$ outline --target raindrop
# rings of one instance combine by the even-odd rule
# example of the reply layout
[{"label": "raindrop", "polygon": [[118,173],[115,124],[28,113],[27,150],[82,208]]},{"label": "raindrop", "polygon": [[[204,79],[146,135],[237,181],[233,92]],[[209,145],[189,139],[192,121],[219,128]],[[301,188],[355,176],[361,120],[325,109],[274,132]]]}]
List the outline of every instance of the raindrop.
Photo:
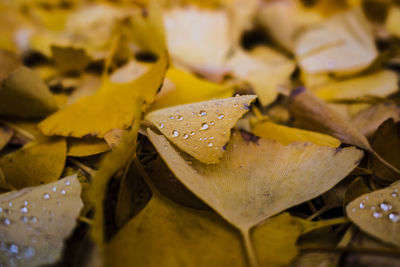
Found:
[{"label": "raindrop", "polygon": [[203,139],[204,138],[200,137],[199,140],[202,141]]},{"label": "raindrop", "polygon": [[50,195],[47,193],[46,192],[43,196],[44,199],[50,199]]},{"label": "raindrop", "polygon": [[199,116],[202,117],[206,115],[207,115],[206,111],[202,110],[199,112]]},{"label": "raindrop", "polygon": [[169,115],[169,119],[172,120],[174,119],[174,116],[171,115],[170,117]]},{"label": "raindrop", "polygon": [[209,127],[210,126],[206,123],[203,123],[201,126],[201,130],[207,130]]},{"label": "raindrop", "polygon": [[195,136],[195,131],[194,133],[193,131],[189,134],[193,136],[194,134]]},{"label": "raindrop", "polygon": [[66,190],[63,189],[63,191],[62,189],[60,193],[63,195],[67,194],[66,193]]},{"label": "raindrop", "polygon": [[384,202],[380,204],[380,208],[384,211],[388,211],[392,209],[392,205],[386,202]]},{"label": "raindrop", "polygon": [[26,200],[23,202],[25,206],[26,206],[30,203]]},{"label": "raindrop", "polygon": [[22,222],[28,222],[28,218],[25,216],[21,216],[20,219]]},{"label": "raindrop", "polygon": [[11,253],[18,254],[19,252],[19,247],[15,244],[10,244],[9,250]]},{"label": "raindrop", "polygon": [[182,121],[183,120],[183,116],[179,115],[176,116],[176,117],[178,121]]},{"label": "raindrop", "polygon": [[210,125],[214,125],[215,123],[216,122],[212,121],[211,120]]},{"label": "raindrop", "polygon": [[69,186],[71,182],[68,180],[65,182],[66,187],[67,186]]},{"label": "raindrop", "polygon": [[39,220],[34,216],[32,216],[29,218],[30,222],[35,223]]},{"label": "raindrop", "polygon": [[373,215],[374,218],[381,218],[382,217],[382,213],[378,212],[374,212]]},{"label": "raindrop", "polygon": [[365,205],[362,201],[359,205],[360,210],[361,209],[365,208]]},{"label": "raindrop", "polygon": [[224,117],[224,115],[223,114],[219,114],[218,117],[218,119],[223,119]]},{"label": "raindrop", "polygon": [[394,192],[392,192],[391,195],[393,197],[398,197],[398,193]]},{"label": "raindrop", "polygon": [[53,186],[52,189],[53,192],[57,192],[55,191],[57,190],[55,186]]},{"label": "raindrop", "polygon": [[9,207],[12,207],[14,205],[12,204],[14,203],[10,202],[8,203]]},{"label": "raindrop", "polygon": [[4,217],[0,219],[1,224],[5,225],[6,226],[12,225],[11,224],[11,220],[9,218],[5,217]]},{"label": "raindrop", "polygon": [[4,209],[0,207],[0,214],[3,210]]},{"label": "raindrop", "polygon": [[189,135],[185,133],[183,136],[183,139],[188,139]]},{"label": "raindrop", "polygon": [[398,222],[400,219],[400,215],[397,213],[390,213],[388,216],[389,219],[393,222]]},{"label": "raindrop", "polygon": [[23,213],[27,213],[28,212],[28,208],[26,206],[22,206],[24,207],[21,207],[20,211]]},{"label": "raindrop", "polygon": [[215,138],[212,136],[208,139],[213,140]]},{"label": "raindrop", "polygon": [[164,127],[164,123],[160,123],[160,128],[163,129]]},{"label": "raindrop", "polygon": [[209,144],[208,142],[208,147],[212,147],[213,145],[214,144],[210,142]]},{"label": "raindrop", "polygon": [[173,130],[172,133],[173,138],[174,137],[178,137],[179,136],[179,132],[177,130]]}]

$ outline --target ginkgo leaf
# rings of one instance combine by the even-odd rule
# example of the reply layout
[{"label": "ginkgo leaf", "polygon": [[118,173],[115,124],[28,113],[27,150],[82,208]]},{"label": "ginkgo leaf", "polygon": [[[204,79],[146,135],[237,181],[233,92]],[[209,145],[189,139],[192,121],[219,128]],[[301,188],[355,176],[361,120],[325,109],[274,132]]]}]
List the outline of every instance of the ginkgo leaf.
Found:
[{"label": "ginkgo leaf", "polygon": [[0,126],[0,151],[6,146],[12,137],[14,133],[12,129],[10,127],[6,126]]},{"label": "ginkgo leaf", "polygon": [[323,146],[340,147],[340,140],[330,136],[316,132],[304,130],[296,128],[289,127],[277,124],[268,121],[266,122],[261,122],[256,124],[252,130],[252,133],[263,138],[269,139],[276,140],[285,145],[295,142],[309,142],[313,143],[317,145]]},{"label": "ginkgo leaf", "polygon": [[52,263],[58,260],[61,255],[64,241],[71,233],[76,223],[76,219],[79,215],[80,211],[83,206],[80,196],[81,192],[81,186],[75,174],[49,184],[33,187],[26,188],[19,191],[14,191],[0,195],[0,229],[2,234],[0,244],[0,262],[5,266],[37,266]]},{"label": "ginkgo leaf", "polygon": [[[363,156],[363,152],[353,147],[340,150],[325,146],[319,146],[309,143],[295,143],[285,146],[273,140],[261,139],[249,141],[242,138],[239,133],[234,134],[226,149],[226,153],[219,164],[213,165],[205,165],[175,150],[165,137],[148,130],[148,136],[160,155],[181,182],[196,195],[242,232],[250,261],[255,267],[256,261],[249,234],[251,228],[263,222],[272,216],[288,208],[313,198],[328,190],[345,177],[351,170],[357,166]],[[313,190],[306,190],[312,185]]]},{"label": "ginkgo leaf", "polygon": [[[132,38],[143,38],[138,44],[142,45],[147,51],[155,53],[158,57],[158,61],[150,67],[148,71],[137,79],[129,82],[123,83],[114,82],[108,78],[104,79],[102,86],[94,95],[79,100],[75,103],[63,109],[42,121],[38,126],[45,135],[57,135],[77,137],[81,137],[89,134],[93,136],[102,137],[108,132],[114,129],[125,129],[130,126],[134,118],[135,110],[134,105],[136,105],[138,99],[143,99],[148,105],[153,101],[155,94],[161,83],[165,73],[168,63],[167,56],[163,40],[164,36],[162,30],[161,19],[155,11],[148,16],[143,17],[142,15],[133,17],[128,28],[132,35]],[[151,36],[146,33],[153,32]]]},{"label": "ginkgo leaf", "polygon": [[207,81],[207,80],[199,78],[185,71],[172,67],[167,71],[163,86],[157,96],[153,105],[151,106],[150,111],[173,106],[209,100],[216,98],[226,98],[232,96],[234,91],[232,86],[223,85]]},{"label": "ginkgo leaf", "polygon": [[339,82],[328,83],[328,84],[319,88],[314,91],[317,96],[327,101],[344,100],[352,100],[364,97],[374,96],[375,97],[386,97],[391,94],[392,94],[398,90],[398,77],[396,73],[388,70],[385,70],[371,75],[363,76]]},{"label": "ginkgo leaf", "polygon": [[398,26],[400,22],[400,9],[398,6],[392,5],[387,16],[385,25],[387,30],[389,31],[389,33],[397,37],[400,37],[400,30]]},{"label": "ginkgo leaf", "polygon": [[64,138],[55,138],[49,140],[31,144],[13,153],[7,155],[0,158],[0,165],[6,178],[7,183],[14,188],[23,188],[29,186],[34,186],[55,181],[59,178],[64,168],[66,157],[67,148],[66,147],[66,142]]},{"label": "ginkgo leaf", "polygon": [[362,111],[357,114],[351,119],[351,123],[363,133],[366,137],[371,137],[383,122],[390,118],[394,119],[394,121],[398,121],[400,118],[400,108],[395,104],[384,103],[380,103],[372,106]]},{"label": "ginkgo leaf", "polygon": [[0,115],[12,117],[29,118],[40,118],[48,115],[56,111],[58,108],[47,86],[35,72],[25,67],[19,67],[0,83]]},{"label": "ginkgo leaf", "polygon": [[97,138],[93,137],[88,137],[90,138],[72,138],[68,139],[68,149],[67,156],[81,157],[93,155],[101,153],[110,150],[110,146],[102,139]]},{"label": "ginkgo leaf", "polygon": [[358,72],[366,68],[374,61],[378,54],[370,27],[360,8],[356,8],[351,10],[336,14],[318,26],[312,27],[301,34],[296,40],[295,49],[295,53],[301,68],[305,71],[312,74],[317,73],[331,72],[340,73],[353,73]]},{"label": "ginkgo leaf", "polygon": [[400,233],[399,229],[400,225],[400,199],[399,195],[400,185],[398,181],[390,186],[361,196],[347,205],[346,210],[348,216],[352,222],[353,222],[364,231],[384,241],[400,247]]},{"label": "ginkgo leaf", "polygon": [[239,118],[250,109],[251,102],[255,100],[256,96],[252,95],[246,95],[223,99],[207,101],[171,107],[154,111],[146,115],[144,119],[151,122],[172,142],[184,151],[204,163],[217,163],[222,156],[226,148],[224,148],[230,137],[230,129],[234,127]]},{"label": "ginkgo leaf", "polygon": [[[228,266],[243,267],[247,265],[240,241],[239,233],[214,213],[209,211],[201,211],[181,206],[153,191],[153,197],[145,208],[133,219],[124,226],[111,241],[106,250],[106,264],[119,267],[136,265],[141,266],[211,266]],[[253,236],[256,251],[260,259],[260,266],[286,266],[297,253],[296,242],[299,235],[312,229],[336,223],[329,221],[314,222],[305,220],[284,213],[271,219],[254,231]],[[287,253],[280,253],[283,249]]]},{"label": "ginkgo leaf", "polygon": [[295,64],[289,59],[270,48],[261,46],[259,46],[248,53],[242,50],[237,50],[232,57],[228,60],[227,64],[232,70],[233,75],[245,81],[248,81],[252,86],[257,94],[260,101],[263,105],[267,105],[273,102],[276,98],[278,96],[279,90],[288,87],[289,83],[290,77],[295,68]]},{"label": "ginkgo leaf", "polygon": [[203,9],[192,7],[186,7],[184,8],[175,8],[165,12],[164,19],[165,26],[169,51],[174,62],[190,68],[206,77],[216,80],[220,79],[227,70],[223,63],[231,46],[229,29],[230,25],[228,15],[224,10],[219,10]]}]

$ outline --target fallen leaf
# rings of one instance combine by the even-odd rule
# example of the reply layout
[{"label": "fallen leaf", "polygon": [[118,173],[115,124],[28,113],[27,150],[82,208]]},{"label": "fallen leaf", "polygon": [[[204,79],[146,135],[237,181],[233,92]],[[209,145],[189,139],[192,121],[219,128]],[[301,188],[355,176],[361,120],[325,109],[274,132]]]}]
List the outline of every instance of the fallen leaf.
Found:
[{"label": "fallen leaf", "polygon": [[[148,130],[148,136],[160,155],[181,182],[196,195],[216,211],[229,222],[240,230],[243,235],[250,263],[255,266],[257,261],[249,234],[251,228],[262,223],[272,216],[288,208],[308,200],[328,190],[346,176],[351,170],[357,166],[363,155],[362,151],[352,148],[346,148],[339,151],[333,148],[306,143],[295,143],[285,146],[275,141],[264,139],[259,139],[255,142],[244,140],[238,133],[233,135],[222,161],[216,165],[204,165],[175,150],[169,143],[165,137]],[[306,189],[313,186],[312,191]],[[309,169],[310,164],[314,167]]]},{"label": "fallen leaf", "polygon": [[6,266],[37,266],[56,262],[60,258],[64,244],[64,240],[70,235],[75,226],[77,218],[83,205],[80,197],[81,191],[81,186],[76,175],[64,178],[52,183],[35,187],[31,187],[25,188],[19,191],[14,191],[0,195],[0,209],[1,213],[0,222],[0,228],[2,235],[0,243],[0,262]]},{"label": "fallen leaf", "polygon": [[384,241],[400,247],[400,232],[398,229],[400,222],[400,214],[399,181],[386,188],[362,195],[347,205],[346,210],[349,219],[364,231]]},{"label": "fallen leaf", "polygon": [[65,165],[67,148],[66,147],[66,142],[64,138],[54,138],[44,142],[32,143],[13,153],[7,155],[0,158],[0,165],[6,178],[7,183],[14,188],[20,189],[29,186],[34,186],[55,181],[60,177]]},{"label": "fallen leaf", "polygon": [[400,31],[398,26],[400,22],[400,9],[398,6],[392,5],[390,8],[389,12],[386,19],[386,25],[385,23],[386,28],[389,32],[391,34],[396,37],[400,37]]},{"label": "fallen leaf", "polygon": [[106,151],[110,150],[110,146],[102,139],[97,138],[93,137],[88,137],[90,138],[69,138],[68,141],[68,150],[67,155],[70,156],[77,157],[81,157],[93,155],[105,152]]},{"label": "fallen leaf", "polygon": [[224,147],[229,140],[230,136],[230,131],[235,125],[239,118],[250,109],[250,104],[255,100],[256,96],[252,95],[246,95],[223,99],[206,101],[167,108],[154,111],[146,115],[144,119],[151,122],[172,142],[184,151],[204,163],[217,163],[224,153]]}]

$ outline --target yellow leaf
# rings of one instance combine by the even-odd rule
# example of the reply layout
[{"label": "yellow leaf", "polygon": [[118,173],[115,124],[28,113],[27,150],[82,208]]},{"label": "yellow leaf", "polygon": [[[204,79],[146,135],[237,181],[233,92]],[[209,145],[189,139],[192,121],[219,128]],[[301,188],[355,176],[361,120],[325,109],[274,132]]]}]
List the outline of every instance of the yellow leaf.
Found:
[{"label": "yellow leaf", "polygon": [[344,100],[354,100],[359,98],[372,96],[377,97],[386,97],[391,94],[395,93],[398,89],[398,77],[396,73],[388,70],[386,70],[371,75],[363,76],[343,81],[328,83],[328,84],[314,90],[315,94],[319,97],[327,101]]},{"label": "yellow leaf", "polygon": [[285,89],[290,84],[290,76],[295,68],[295,64],[289,59],[270,48],[261,46],[254,49],[248,53],[242,50],[237,50],[233,56],[229,59],[227,64],[232,70],[234,76],[250,83],[254,89],[263,105],[267,105],[273,102],[278,95],[280,89]]},{"label": "yellow leaf", "polygon": [[55,181],[59,178],[64,168],[66,157],[66,143],[64,138],[56,138],[38,143],[33,143],[13,153],[7,155],[0,158],[0,165],[6,178],[7,183],[14,188],[23,188],[29,186],[34,186]]},{"label": "yellow leaf", "polygon": [[305,71],[312,74],[329,72],[340,73],[353,73],[358,72],[366,68],[374,61],[378,54],[375,46],[375,42],[368,22],[359,8],[356,8],[349,11],[343,12],[333,16],[318,26],[310,28],[301,34],[296,40],[295,53],[301,68]]},{"label": "yellow leaf", "polygon": [[13,117],[32,118],[40,118],[48,115],[57,110],[57,105],[50,92],[47,86],[35,72],[25,67],[19,67],[6,78],[2,82],[0,89],[0,115]]},{"label": "yellow leaf", "polygon": [[93,155],[101,153],[110,150],[110,146],[102,139],[97,138],[93,137],[88,137],[90,138],[82,138],[80,139],[76,138],[72,138],[68,139],[68,150],[67,155],[70,156],[77,157],[81,157]]},{"label": "yellow leaf", "polygon": [[400,247],[400,233],[399,229],[400,213],[399,182],[395,182],[390,186],[383,189],[372,192],[371,193],[362,195],[347,205],[346,210],[348,217],[359,227],[364,231],[384,241]]},{"label": "yellow leaf", "polygon": [[340,147],[340,140],[330,136],[316,132],[293,128],[277,124],[270,122],[261,122],[256,124],[252,130],[254,134],[263,138],[269,139],[276,140],[285,145],[295,142],[310,142],[317,145],[321,146]]},{"label": "yellow leaf", "polygon": [[224,147],[229,140],[230,136],[230,129],[234,127],[239,118],[250,109],[250,103],[255,100],[256,96],[251,95],[247,95],[217,100],[213,100],[177,106],[154,111],[146,115],[145,119],[151,122],[172,142],[184,151],[204,163],[217,163],[224,153]]},{"label": "yellow leaf", "polygon": [[[192,159],[185,154],[179,152],[169,143],[165,137],[148,130],[148,136],[160,155],[179,180],[191,191],[242,232],[250,261],[255,267],[256,259],[249,234],[251,228],[262,223],[272,216],[288,208],[313,198],[328,190],[345,177],[352,169],[356,167],[363,156],[363,152],[352,147],[339,150],[325,146],[318,146],[308,143],[295,143],[285,146],[275,141],[264,139],[251,139],[244,140],[239,133],[234,134],[231,141],[226,148],[226,152],[220,163],[215,165],[206,165]],[[308,190],[311,185],[314,190]]]},{"label": "yellow leaf", "polygon": [[[95,94],[89,97],[82,98],[73,104],[63,109],[44,120],[39,125],[40,130],[46,135],[57,135],[77,137],[81,137],[89,134],[93,136],[102,137],[108,132],[114,129],[125,129],[129,127],[134,119],[135,107],[139,99],[143,99],[148,105],[153,101],[156,92],[163,79],[168,63],[167,53],[164,46],[162,28],[159,15],[157,12],[146,17],[140,16],[132,18],[129,29],[133,39],[139,39],[136,43],[141,45],[149,51],[155,53],[158,57],[158,61],[150,67],[148,71],[137,79],[127,82],[118,83],[106,78],[101,87]],[[148,32],[154,33],[150,36]]]},{"label": "yellow leaf", "polygon": [[198,78],[190,73],[174,68],[170,68],[166,74],[166,78],[160,92],[157,96],[153,105],[151,106],[150,111],[172,106],[208,100],[215,98],[225,98],[233,95],[233,87],[231,86],[222,85]]},{"label": "yellow leaf", "polygon": [[394,36],[399,38],[400,36],[400,31],[399,27],[400,21],[400,7],[393,5],[390,8],[386,21],[386,25],[385,23],[386,28],[389,32],[391,34]]},{"label": "yellow leaf", "polygon": [[0,261],[7,266],[11,266],[17,264],[19,266],[36,266],[54,263],[61,257],[64,241],[71,233],[76,223],[76,219],[79,215],[80,211],[83,206],[80,196],[81,192],[81,186],[75,174],[52,183],[35,187],[31,187],[18,191],[11,192],[0,195],[0,204],[2,215],[0,222],[0,226],[3,234],[1,240],[2,248],[0,251]]}]

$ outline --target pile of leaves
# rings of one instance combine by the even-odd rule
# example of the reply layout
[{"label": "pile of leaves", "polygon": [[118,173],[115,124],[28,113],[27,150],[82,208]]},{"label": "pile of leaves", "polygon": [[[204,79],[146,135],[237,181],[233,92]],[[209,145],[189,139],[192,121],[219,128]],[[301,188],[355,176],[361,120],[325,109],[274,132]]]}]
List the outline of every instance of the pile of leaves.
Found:
[{"label": "pile of leaves", "polygon": [[145,1],[1,0],[0,8],[0,266],[308,266],[400,266],[400,95],[398,90],[400,63],[400,2],[385,0],[321,0],[317,1],[271,0]]}]

